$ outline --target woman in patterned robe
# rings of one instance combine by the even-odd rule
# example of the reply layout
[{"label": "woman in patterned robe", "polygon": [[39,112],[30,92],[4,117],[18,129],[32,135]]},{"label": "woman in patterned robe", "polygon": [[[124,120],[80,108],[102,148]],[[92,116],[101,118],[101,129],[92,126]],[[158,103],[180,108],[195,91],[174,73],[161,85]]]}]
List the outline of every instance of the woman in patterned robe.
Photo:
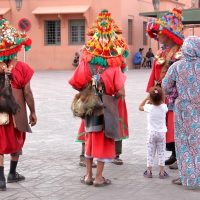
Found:
[{"label": "woman in patterned robe", "polygon": [[184,186],[188,186],[195,187],[200,186],[200,38],[195,36],[191,36],[186,38],[183,44],[182,51],[182,59],[174,63],[169,69],[162,83],[162,88],[166,94],[170,94],[175,86],[176,86],[178,95],[174,103],[175,142],[178,165],[179,172],[180,178],[172,181],[172,182],[177,184],[178,180]]}]

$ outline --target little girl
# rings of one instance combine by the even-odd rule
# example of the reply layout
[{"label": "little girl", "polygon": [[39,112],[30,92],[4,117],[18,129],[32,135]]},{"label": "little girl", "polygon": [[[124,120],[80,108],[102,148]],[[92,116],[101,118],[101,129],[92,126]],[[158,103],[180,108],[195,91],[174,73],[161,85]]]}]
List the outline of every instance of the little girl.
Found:
[{"label": "little girl", "polygon": [[152,178],[152,167],[154,164],[154,159],[156,151],[157,150],[158,157],[159,159],[158,164],[160,168],[159,178],[163,179],[168,177],[169,175],[164,171],[165,161],[166,138],[167,127],[166,126],[166,113],[168,110],[167,106],[164,102],[163,104],[164,96],[161,88],[155,86],[150,89],[150,91],[149,96],[143,100],[139,107],[139,111],[144,111],[148,113],[147,116],[148,125],[147,128],[148,132],[147,147],[147,169],[144,173],[143,176],[147,178]]}]

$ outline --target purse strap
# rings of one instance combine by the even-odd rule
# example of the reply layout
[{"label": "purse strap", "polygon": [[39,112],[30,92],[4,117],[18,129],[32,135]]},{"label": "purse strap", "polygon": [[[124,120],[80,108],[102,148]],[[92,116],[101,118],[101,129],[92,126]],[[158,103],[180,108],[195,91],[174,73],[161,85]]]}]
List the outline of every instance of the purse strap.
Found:
[{"label": "purse strap", "polygon": [[163,66],[161,71],[160,76],[157,82],[160,83],[164,77],[169,67],[169,62],[176,51],[180,48],[179,45],[174,45],[168,54],[166,58],[165,64]]},{"label": "purse strap", "polygon": [[96,65],[94,64],[88,63],[89,65],[90,72],[92,76],[97,74],[101,75],[107,68],[108,70],[108,66],[104,67],[101,67],[100,71],[98,72],[97,73]]},{"label": "purse strap", "polygon": [[97,72],[96,65],[94,64],[88,63],[89,65],[90,72],[92,76],[92,81],[93,91],[96,95],[97,93],[97,89],[98,91],[98,93],[102,94],[105,93],[106,89],[104,83],[101,81],[100,80],[101,75],[107,68],[108,70],[108,66],[104,67],[101,66],[101,69],[98,71]]}]

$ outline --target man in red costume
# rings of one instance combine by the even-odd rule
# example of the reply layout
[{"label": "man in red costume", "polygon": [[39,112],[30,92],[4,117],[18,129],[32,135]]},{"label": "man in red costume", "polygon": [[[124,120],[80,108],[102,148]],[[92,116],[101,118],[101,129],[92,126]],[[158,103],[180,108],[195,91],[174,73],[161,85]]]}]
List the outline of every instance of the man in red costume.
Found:
[{"label": "man in red costume", "polygon": [[[126,79],[126,77],[121,71],[120,67],[122,62],[124,62],[124,57],[127,57],[129,53],[128,51],[128,47],[124,41],[116,34],[110,21],[110,13],[106,10],[102,10],[101,13],[102,20],[98,23],[93,35],[90,40],[86,43],[85,48],[82,55],[82,59],[79,65],[70,79],[69,82],[75,89],[79,90],[85,86],[89,82],[92,77],[89,66],[91,64],[95,64],[98,75],[103,83],[105,87],[105,91],[107,95],[115,96],[118,99],[125,96],[124,84]],[[92,185],[99,187],[107,185],[111,183],[110,179],[105,179],[102,174],[105,162],[113,162],[116,156],[115,151],[115,140],[107,137],[105,135],[103,123],[101,125],[101,130],[97,131],[98,132],[92,131],[90,132],[86,130],[85,139],[86,144],[85,145],[86,169],[86,175],[81,178],[81,182],[88,185]],[[92,174],[92,168],[93,158],[97,158],[97,169],[95,178],[93,181]],[[100,72],[104,67],[108,68],[101,73]]]},{"label": "man in red costume", "polygon": [[[122,153],[122,140],[129,138],[128,121],[128,114],[126,106],[126,102],[124,97],[122,97],[117,100],[119,115],[120,138],[116,139],[115,142],[115,147],[116,157],[113,163],[117,165],[122,165],[123,163],[122,159],[119,158]],[[102,10],[99,14],[96,20],[93,24],[92,29],[91,27],[86,35],[93,36],[95,32],[95,30],[98,26],[98,22],[99,23],[103,20],[105,15],[109,21],[109,23],[111,23],[115,33],[119,35],[120,34],[122,34],[122,31],[115,22],[112,18],[110,13],[105,10]],[[82,148],[81,152],[79,165],[84,167],[86,166],[85,161],[84,150],[85,152],[85,129],[84,122],[82,119],[82,121],[79,128],[78,133],[76,140],[76,142],[81,142],[82,144]],[[121,70],[123,73],[128,70],[128,67],[125,61],[121,65]],[[97,164],[93,163],[93,168],[95,168]]]},{"label": "man in red costume", "polygon": [[[175,62],[181,58],[181,47],[183,43],[184,38],[183,34],[182,13],[179,9],[174,8],[168,12],[162,17],[154,21],[149,21],[147,27],[146,31],[149,36],[159,41],[163,45],[158,51],[155,56],[155,61],[154,61],[152,70],[147,87],[146,91],[148,92],[150,88],[156,84],[161,86],[162,79],[163,79],[168,69],[173,62]],[[165,161],[165,164],[170,166],[171,169],[178,169],[176,161],[176,157],[174,139],[174,126],[173,109],[168,98],[166,98],[166,102],[168,105],[168,112],[166,117],[167,121],[167,128],[168,130],[166,134],[166,144],[167,150],[172,151],[172,154],[169,159]]]},{"label": "man in red costume", "polygon": [[[19,32],[11,25],[4,19],[0,19],[1,28],[0,31],[1,38],[0,39],[0,120],[0,186],[0,190],[2,191],[6,190],[6,186],[4,172],[4,154],[10,154],[10,169],[9,173],[7,177],[7,182],[11,183],[23,180],[26,178],[24,176],[17,173],[16,169],[18,162],[19,157],[22,153],[22,149],[25,141],[26,135],[25,131],[20,131],[29,128],[28,124],[24,124],[27,119],[21,118],[19,122],[18,111],[14,108],[19,108],[18,102],[15,99],[14,91],[20,92],[23,96],[24,99],[30,110],[29,123],[32,127],[36,124],[37,120],[35,109],[33,96],[30,85],[30,81],[32,77],[34,72],[26,63],[16,60],[17,53],[21,50],[23,44],[25,46],[25,50],[29,50],[32,42],[26,35]],[[8,116],[8,121],[6,122],[3,121],[3,116]],[[22,108],[20,105],[20,113],[22,113]],[[8,93],[4,94],[6,90]]]}]

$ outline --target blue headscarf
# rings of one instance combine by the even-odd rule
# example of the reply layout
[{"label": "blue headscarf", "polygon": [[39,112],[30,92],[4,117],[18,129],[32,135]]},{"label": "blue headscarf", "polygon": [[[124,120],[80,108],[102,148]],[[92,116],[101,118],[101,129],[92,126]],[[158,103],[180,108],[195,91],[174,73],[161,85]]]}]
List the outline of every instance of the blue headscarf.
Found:
[{"label": "blue headscarf", "polygon": [[187,61],[193,61],[199,59],[200,59],[200,38],[196,36],[191,36],[187,37],[184,41],[182,48],[182,59],[186,60]]}]

